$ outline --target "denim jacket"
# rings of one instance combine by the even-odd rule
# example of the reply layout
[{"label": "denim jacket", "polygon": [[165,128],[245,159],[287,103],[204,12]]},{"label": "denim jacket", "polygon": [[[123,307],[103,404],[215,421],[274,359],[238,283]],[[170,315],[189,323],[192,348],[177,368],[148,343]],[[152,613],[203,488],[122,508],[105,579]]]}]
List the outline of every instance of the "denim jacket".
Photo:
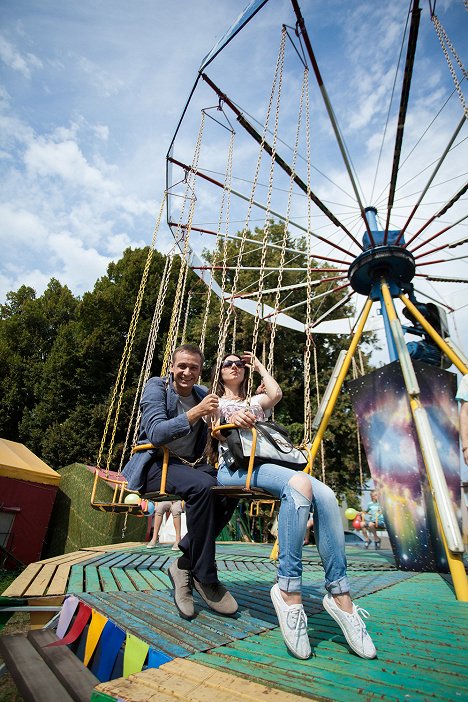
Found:
[{"label": "denim jacket", "polygon": [[[162,446],[171,441],[189,435],[192,429],[185,413],[178,414],[178,403],[179,396],[173,388],[172,376],[162,378],[158,377],[150,378],[145,386],[140,403],[141,417],[140,429],[138,444],[150,443],[157,447]],[[157,462],[161,452],[157,448],[134,453],[122,471],[123,476],[127,479],[129,488],[133,490],[141,490],[145,483],[146,474],[153,463]],[[207,425],[203,423],[202,429],[197,439],[194,459],[201,457],[205,448],[207,437]],[[205,387],[194,385],[193,391],[199,402],[206,396],[207,391]]]}]

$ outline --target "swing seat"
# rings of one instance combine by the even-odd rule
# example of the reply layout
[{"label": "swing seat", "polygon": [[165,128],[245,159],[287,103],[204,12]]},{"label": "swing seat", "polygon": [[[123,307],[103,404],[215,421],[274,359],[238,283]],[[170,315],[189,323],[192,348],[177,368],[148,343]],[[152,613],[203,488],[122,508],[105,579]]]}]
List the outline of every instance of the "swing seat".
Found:
[{"label": "swing seat", "polygon": [[[119,472],[96,468],[95,477],[91,499],[91,505],[94,509],[105,512],[119,514],[129,514],[135,516],[149,516],[147,511],[142,508],[141,503],[129,504],[125,502],[125,493],[136,493],[129,489],[126,479]],[[215,486],[211,488],[215,494],[233,499],[244,499],[259,500],[271,502],[271,495],[265,490],[251,486],[251,478],[253,469],[257,438],[257,430],[252,426],[252,449],[244,486]],[[162,446],[163,452],[163,458],[160,491],[141,494],[141,500],[160,501],[181,499],[176,495],[169,495],[166,491],[167,473],[169,461],[169,450],[166,446]],[[104,483],[114,488],[112,500],[105,502],[96,500],[96,493],[98,485]],[[226,424],[215,428],[212,432],[212,436],[217,439],[217,434],[223,430],[237,428],[234,424]],[[153,444],[148,443],[133,446],[132,453],[156,448]]]},{"label": "swing seat", "polygon": [[[267,498],[271,499],[270,493],[263,489],[251,486],[251,481],[254,464],[257,440],[257,431],[255,427],[251,427],[252,438],[251,453],[249,458],[249,462],[246,474],[245,484],[242,486],[216,486],[211,489],[219,495],[230,497],[249,499],[255,500],[256,499]],[[212,429],[211,436],[219,441],[218,434],[225,430],[234,429],[238,429],[237,426],[231,423],[218,426]]]},{"label": "swing seat", "polygon": [[[137,491],[128,489],[128,482],[119,472],[96,468],[95,471],[95,477],[91,499],[91,506],[95,509],[100,511],[118,514],[129,514],[135,516],[144,517],[151,516],[142,508],[142,500],[160,501],[174,499],[180,499],[176,496],[168,495],[166,492],[167,471],[169,459],[169,451],[167,447],[163,447],[163,462],[162,469],[161,484],[159,492],[142,495],[140,502],[133,504],[125,503],[125,493],[134,493]],[[114,488],[112,500],[107,502],[97,500],[96,493],[98,485],[104,483]],[[139,451],[155,448],[152,444],[143,444],[133,447],[132,453]]]},{"label": "swing seat", "polygon": [[269,512],[267,514],[270,518],[273,516],[275,508],[277,501],[273,499],[256,499],[251,501],[249,512],[249,517],[257,517],[261,516],[261,512],[262,508],[266,509],[269,508]]}]

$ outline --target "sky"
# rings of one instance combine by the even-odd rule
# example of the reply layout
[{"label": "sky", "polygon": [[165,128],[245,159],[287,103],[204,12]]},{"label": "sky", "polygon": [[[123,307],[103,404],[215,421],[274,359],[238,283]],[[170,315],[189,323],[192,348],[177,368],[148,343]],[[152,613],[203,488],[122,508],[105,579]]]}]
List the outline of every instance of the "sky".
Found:
[{"label": "sky", "polygon": [[[0,304],[9,292],[27,284],[41,294],[53,276],[79,296],[91,289],[111,261],[119,260],[125,248],[149,245],[165,187],[166,155],[203,58],[244,9],[248,0],[181,0],[171,3],[154,0],[82,0],[79,4],[64,0],[0,0],[0,156],[2,185],[0,205]],[[310,0],[300,3],[329,95],[356,169],[365,205],[384,205],[383,193],[390,174],[395,122],[390,122],[380,158],[381,170],[374,176],[409,2],[377,3],[373,0]],[[451,77],[429,19],[428,2],[421,0],[422,14],[414,81],[405,133],[403,187],[395,204],[390,228],[399,227],[454,130],[463,113]],[[208,68],[209,77],[257,122],[263,125],[278,48],[280,23],[294,24],[289,0],[270,0]],[[357,237],[363,229],[351,204],[350,185],[317,87],[311,90],[313,189],[338,212]],[[467,178],[466,124],[418,215],[426,218],[451,197]],[[300,90],[300,64],[288,39],[283,85],[279,151],[291,160],[297,120],[297,97]],[[215,107],[218,98],[203,85],[197,88],[175,141],[174,154],[191,163],[202,108]],[[456,341],[468,350],[467,284],[421,283],[428,293],[458,310],[449,317]],[[438,17],[466,66],[468,16],[462,0],[438,0]],[[237,148],[233,187],[250,197],[258,147],[236,128]],[[226,140],[209,119],[201,164],[221,179],[225,168]],[[220,196],[202,183],[194,222],[216,230]],[[450,250],[448,263],[433,269],[435,273],[468,279],[467,245]],[[287,203],[288,179],[275,174],[271,208],[284,213]],[[312,220],[315,230],[341,246],[349,246],[345,237],[315,212]],[[302,225],[308,221],[304,194],[293,194],[291,216]],[[268,193],[268,162],[261,162],[255,200],[265,203]],[[174,241],[166,222],[162,223],[156,247],[166,253]],[[437,225],[451,224],[466,214],[466,196]],[[438,241],[445,244],[467,236],[467,222],[462,222]],[[232,204],[232,231],[240,230],[247,212],[238,204]],[[192,244],[197,255],[213,242],[203,234]],[[254,208],[250,225],[261,226],[261,213]],[[337,250],[319,245],[316,250],[326,256]],[[419,136],[435,118],[433,126],[419,144]],[[392,106],[393,118],[398,110],[398,96]],[[305,148],[304,134],[300,135],[300,148]],[[175,216],[181,207],[173,202]]]}]

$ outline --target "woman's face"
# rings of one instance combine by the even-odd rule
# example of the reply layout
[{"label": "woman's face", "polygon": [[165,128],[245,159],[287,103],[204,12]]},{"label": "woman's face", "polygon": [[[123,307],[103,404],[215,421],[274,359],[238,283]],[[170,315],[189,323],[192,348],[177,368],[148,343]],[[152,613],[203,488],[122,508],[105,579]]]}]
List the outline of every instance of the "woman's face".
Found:
[{"label": "woman's face", "polygon": [[245,367],[239,356],[233,354],[227,356],[224,360],[221,367],[221,378],[224,384],[233,385],[240,385],[244,379],[245,371]]}]

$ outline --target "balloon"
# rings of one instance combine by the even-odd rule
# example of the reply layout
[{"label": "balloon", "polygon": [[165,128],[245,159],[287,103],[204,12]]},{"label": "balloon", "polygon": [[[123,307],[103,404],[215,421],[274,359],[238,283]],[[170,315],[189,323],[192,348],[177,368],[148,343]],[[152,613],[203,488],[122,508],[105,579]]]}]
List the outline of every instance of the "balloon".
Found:
[{"label": "balloon", "polygon": [[345,512],[345,517],[349,520],[351,521],[355,519],[358,514],[357,510],[356,510],[353,508],[347,508]]},{"label": "balloon", "polygon": [[361,520],[362,519],[358,516],[353,520],[352,524],[355,529],[360,529],[362,525]]},{"label": "balloon", "polygon": [[139,495],[135,493],[129,493],[125,498],[124,503],[127,504],[134,505],[140,504],[140,499],[141,499]]},{"label": "balloon", "polygon": [[141,502],[141,509],[145,516],[150,516],[154,513],[155,507],[154,502],[151,501],[146,499],[142,499]]}]

